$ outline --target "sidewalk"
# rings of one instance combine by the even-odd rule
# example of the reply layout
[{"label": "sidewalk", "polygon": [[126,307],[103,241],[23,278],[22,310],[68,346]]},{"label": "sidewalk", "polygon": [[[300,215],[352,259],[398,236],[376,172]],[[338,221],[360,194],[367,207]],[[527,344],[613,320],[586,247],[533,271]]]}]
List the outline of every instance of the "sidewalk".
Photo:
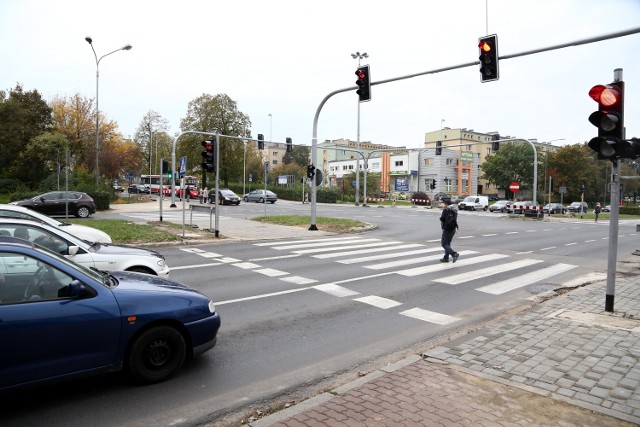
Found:
[{"label": "sidewalk", "polygon": [[623,426],[640,425],[640,277],[616,280],[614,313],[604,312],[605,284],[601,282],[573,290],[451,342],[371,373],[353,382],[251,423],[251,427],[346,426]]}]

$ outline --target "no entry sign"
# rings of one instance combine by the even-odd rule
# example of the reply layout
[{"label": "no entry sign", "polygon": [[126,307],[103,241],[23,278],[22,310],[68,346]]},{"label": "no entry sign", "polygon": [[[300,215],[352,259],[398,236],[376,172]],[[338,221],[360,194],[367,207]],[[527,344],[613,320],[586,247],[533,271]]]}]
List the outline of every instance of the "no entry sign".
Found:
[{"label": "no entry sign", "polygon": [[516,182],[512,182],[509,187],[510,191],[514,192],[514,193],[519,191],[519,184]]}]

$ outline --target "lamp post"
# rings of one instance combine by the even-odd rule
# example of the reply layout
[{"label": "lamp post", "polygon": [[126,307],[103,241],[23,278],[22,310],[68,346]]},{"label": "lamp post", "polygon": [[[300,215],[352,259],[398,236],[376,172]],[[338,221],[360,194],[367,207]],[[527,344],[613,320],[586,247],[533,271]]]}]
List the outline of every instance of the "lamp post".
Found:
[{"label": "lamp post", "polygon": [[99,183],[99,106],[98,102],[99,94],[99,64],[101,60],[105,57],[114,53],[121,50],[129,50],[133,47],[129,44],[106,54],[98,58],[92,43],[92,38],[88,36],[84,38],[90,45],[94,54],[95,59],[96,63],[96,162],[95,166],[96,172],[96,188]]},{"label": "lamp post", "polygon": [[[357,162],[356,165],[356,177],[355,200],[355,206],[359,206],[359,187],[360,159],[356,158]],[[357,118],[357,150],[361,149],[360,148],[360,102],[358,99]],[[353,59],[358,59],[358,68],[361,64],[361,59],[370,57],[365,53],[356,52],[351,54]]]}]

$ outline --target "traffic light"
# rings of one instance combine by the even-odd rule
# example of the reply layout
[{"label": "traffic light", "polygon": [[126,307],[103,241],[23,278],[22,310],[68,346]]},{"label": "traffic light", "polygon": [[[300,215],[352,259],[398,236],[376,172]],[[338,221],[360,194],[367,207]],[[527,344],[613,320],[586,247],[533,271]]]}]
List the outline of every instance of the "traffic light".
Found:
[{"label": "traffic light", "polygon": [[492,151],[498,151],[499,149],[499,143],[500,135],[498,134],[494,134],[492,137]]},{"label": "traffic light", "polygon": [[586,187],[583,183],[581,186],[581,193],[585,193]]},{"label": "traffic light", "polygon": [[487,82],[494,81],[499,79],[498,52],[497,39],[497,35],[492,35],[480,38],[478,46],[480,51],[480,55],[479,58],[480,62],[481,82]]},{"label": "traffic light", "polygon": [[315,173],[315,166],[311,165],[308,165],[307,170],[307,177],[309,178],[313,178]]},{"label": "traffic light", "polygon": [[358,88],[356,92],[358,94],[360,102],[365,102],[371,100],[371,92],[370,69],[368,64],[364,66],[360,66],[355,73],[357,77],[356,84]]},{"label": "traffic light", "polygon": [[209,140],[205,140],[200,142],[205,149],[201,154],[203,158],[202,169],[208,172],[214,172],[214,145],[213,141]]},{"label": "traffic light", "polygon": [[598,103],[598,111],[593,112],[589,117],[588,121],[598,128],[598,136],[590,140],[588,144],[590,148],[598,153],[598,159],[607,159],[613,161],[622,158],[636,158],[637,156],[632,148],[630,143],[624,139],[624,82],[620,81],[605,85],[597,85],[591,88],[589,92],[589,96]]},{"label": "traffic light", "polygon": [[264,138],[263,134],[259,134],[257,135],[258,139],[258,148],[259,150],[263,150],[264,148]]},{"label": "traffic light", "polygon": [[436,144],[435,154],[437,155],[441,155],[442,153],[442,141],[437,141]]},{"label": "traffic light", "polygon": [[168,178],[170,181],[173,177],[173,172],[170,170],[169,169],[167,176],[168,174]]},{"label": "traffic light", "polygon": [[432,179],[432,181],[430,185],[430,189],[436,189],[436,180],[434,179]]},{"label": "traffic light", "polygon": [[162,160],[162,174],[169,172],[169,165],[167,160]]},{"label": "traffic light", "polygon": [[287,137],[286,140],[286,152],[290,153],[291,151],[292,153],[292,139],[289,137]]}]

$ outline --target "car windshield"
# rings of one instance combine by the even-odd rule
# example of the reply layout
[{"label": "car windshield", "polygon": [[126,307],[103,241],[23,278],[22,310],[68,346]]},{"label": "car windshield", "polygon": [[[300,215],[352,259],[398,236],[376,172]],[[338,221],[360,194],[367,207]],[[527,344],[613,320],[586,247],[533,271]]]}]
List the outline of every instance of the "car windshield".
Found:
[{"label": "car windshield", "polygon": [[222,195],[229,196],[235,196],[235,192],[234,194],[231,190],[220,190],[220,192]]},{"label": "car windshield", "polygon": [[48,248],[34,243],[34,247],[43,252],[46,252],[53,257],[54,257],[61,263],[63,263],[71,267],[72,269],[79,270],[84,274],[90,277],[100,283],[106,286],[105,279],[104,275],[100,271],[93,268],[88,268],[64,256],[59,253]]}]

